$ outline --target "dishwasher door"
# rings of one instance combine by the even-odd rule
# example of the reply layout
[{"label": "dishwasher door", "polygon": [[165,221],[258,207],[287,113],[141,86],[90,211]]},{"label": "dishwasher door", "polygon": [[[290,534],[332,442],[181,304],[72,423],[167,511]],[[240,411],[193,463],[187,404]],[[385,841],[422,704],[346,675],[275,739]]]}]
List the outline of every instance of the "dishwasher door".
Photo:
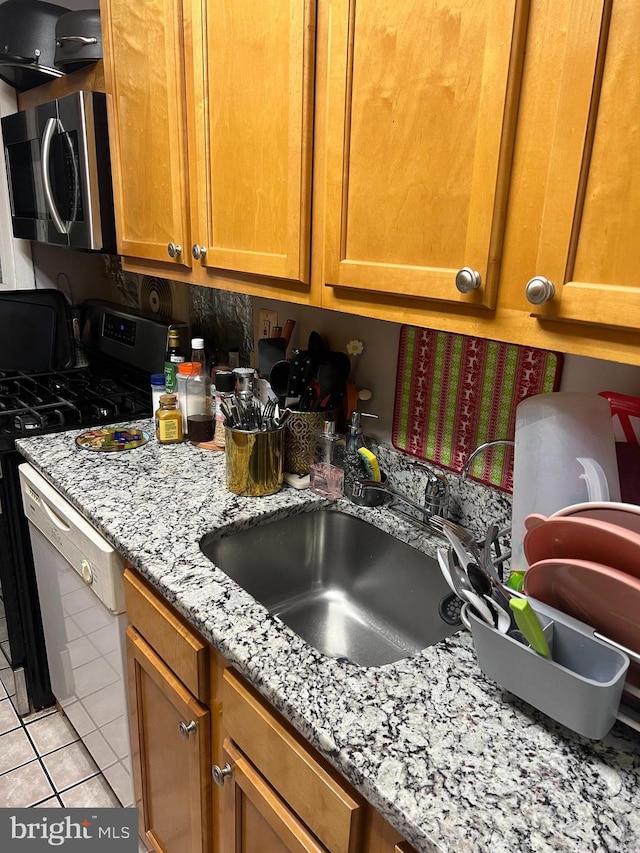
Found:
[{"label": "dishwasher door", "polygon": [[[127,623],[126,615],[117,605],[123,600],[122,577],[124,562],[114,550],[59,493],[28,465],[21,465],[20,472],[23,504],[28,520],[53,694],[123,805],[128,807],[134,803],[130,755],[126,677],[125,631]],[[107,603],[116,607],[117,613],[108,607]]]}]

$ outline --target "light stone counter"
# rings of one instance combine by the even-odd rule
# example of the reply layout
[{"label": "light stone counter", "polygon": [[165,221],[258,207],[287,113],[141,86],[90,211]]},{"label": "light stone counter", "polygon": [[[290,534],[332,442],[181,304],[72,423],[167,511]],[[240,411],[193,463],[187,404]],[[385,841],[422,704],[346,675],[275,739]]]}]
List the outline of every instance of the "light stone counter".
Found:
[{"label": "light stone counter", "polygon": [[[129,452],[95,453],[74,446],[75,431],[19,440],[18,449],[232,664],[419,850],[458,853],[529,853],[640,851],[640,735],[618,724],[602,742],[589,742],[545,718],[483,677],[476,664],[470,636],[464,631],[400,663],[367,669],[323,657],[217,569],[200,551],[198,542],[207,531],[241,528],[308,508],[317,500],[308,490],[287,489],[265,498],[242,498],[228,493],[224,484],[224,456],[185,445],[159,445],[153,438],[146,446]],[[436,542],[391,514],[388,509],[361,510],[342,500],[341,508],[358,515],[432,555]],[[150,421],[134,424],[150,432]]]}]

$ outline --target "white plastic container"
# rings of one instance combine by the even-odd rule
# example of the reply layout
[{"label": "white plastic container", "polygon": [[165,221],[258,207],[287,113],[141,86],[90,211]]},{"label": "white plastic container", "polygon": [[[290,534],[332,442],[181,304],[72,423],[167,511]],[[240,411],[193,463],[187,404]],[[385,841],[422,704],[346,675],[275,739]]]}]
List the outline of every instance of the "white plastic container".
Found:
[{"label": "white plastic container", "polygon": [[596,394],[577,392],[554,392],[527,398],[518,405],[516,411],[512,522],[512,570],[525,570],[527,565],[523,552],[524,520],[531,512],[548,516],[567,506],[591,500],[621,500],[611,411],[608,401]]}]

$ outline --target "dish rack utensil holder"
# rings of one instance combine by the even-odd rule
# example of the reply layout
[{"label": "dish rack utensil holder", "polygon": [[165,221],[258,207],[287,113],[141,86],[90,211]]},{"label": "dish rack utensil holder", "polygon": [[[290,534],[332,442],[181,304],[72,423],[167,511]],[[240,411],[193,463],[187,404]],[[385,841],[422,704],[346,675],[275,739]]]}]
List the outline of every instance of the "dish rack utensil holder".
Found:
[{"label": "dish rack utensil holder", "polygon": [[[465,605],[465,617],[469,624],[479,665],[484,674],[515,695],[553,719],[585,737],[597,740],[603,739],[617,719],[640,732],[640,717],[620,702],[631,657],[640,664],[640,656],[613,643],[600,635],[590,626],[529,597],[530,604],[539,617],[552,653],[552,660],[543,657],[519,639],[500,632],[475,616],[471,608]],[[627,684],[627,692],[637,692]]]}]

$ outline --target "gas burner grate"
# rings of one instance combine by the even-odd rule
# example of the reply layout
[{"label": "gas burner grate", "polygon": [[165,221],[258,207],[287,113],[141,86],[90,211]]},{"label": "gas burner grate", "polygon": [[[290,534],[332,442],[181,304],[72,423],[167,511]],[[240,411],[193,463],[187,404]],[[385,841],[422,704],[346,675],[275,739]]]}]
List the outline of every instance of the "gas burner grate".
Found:
[{"label": "gas burner grate", "polygon": [[133,418],[148,417],[151,413],[151,396],[148,387],[148,376],[137,376],[129,372],[126,376],[110,375],[103,364],[99,370],[89,367],[36,374],[29,374],[0,372],[0,435],[4,438],[17,438],[34,434],[78,427],[104,425]]}]

